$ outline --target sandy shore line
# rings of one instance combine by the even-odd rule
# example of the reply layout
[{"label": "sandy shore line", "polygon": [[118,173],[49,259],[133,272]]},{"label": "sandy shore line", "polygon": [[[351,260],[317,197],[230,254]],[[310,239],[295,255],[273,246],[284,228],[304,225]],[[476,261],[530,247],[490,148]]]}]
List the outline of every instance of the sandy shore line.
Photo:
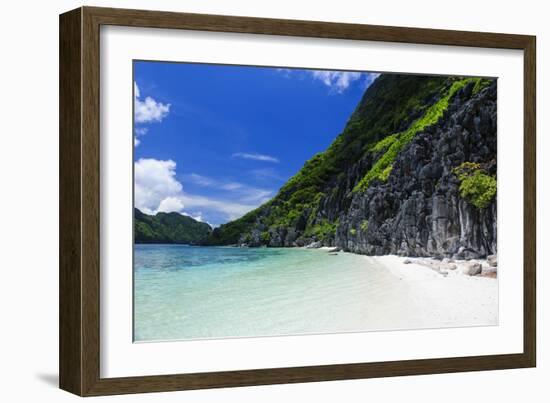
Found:
[{"label": "sandy shore line", "polygon": [[[411,304],[416,306],[415,310],[419,316],[418,321],[422,323],[444,323],[460,325],[498,325],[498,281],[494,278],[479,275],[473,276],[464,273],[461,267],[468,262],[461,261],[456,262],[457,268],[453,270],[436,270],[418,262],[423,262],[427,259],[405,258],[391,255],[374,257],[364,256],[369,265],[381,265],[399,281],[403,281],[408,287],[408,293],[407,298]],[[484,264],[489,267],[487,263],[480,260],[480,264]],[[405,263],[408,259],[409,263]]]},{"label": "sandy shore line", "polygon": [[[365,280],[369,287],[364,293],[368,298],[368,329],[375,330],[436,328],[498,325],[498,288],[496,256],[486,259],[460,260],[402,257],[394,255],[377,256],[355,255],[365,262],[364,279],[357,278],[358,283]],[[313,248],[335,256],[349,254],[333,247]]]},{"label": "sandy shore line", "polygon": [[[481,259],[469,260],[453,260],[449,262],[442,261],[430,258],[411,258],[394,255],[385,255],[383,256],[369,256],[369,258],[384,266],[395,275],[402,277],[421,278],[439,278],[443,277],[456,278],[470,278],[474,281],[479,281],[479,279],[488,278],[493,281],[496,276],[489,276],[488,273],[496,273],[496,268],[491,267],[486,260]],[[473,263],[480,266],[481,272],[477,275],[469,275],[468,272]]]},{"label": "sandy shore line", "polygon": [[[365,270],[382,270],[394,279],[392,288],[399,289],[399,293],[393,293],[393,299],[383,298],[376,302],[382,305],[381,312],[387,316],[388,327],[407,328],[402,324],[410,323],[411,328],[429,328],[498,325],[498,298],[497,259],[494,255],[486,259],[460,260],[402,257],[394,255],[370,256],[360,256],[366,261]],[[337,248],[323,247],[319,249],[334,255],[342,253]]]}]

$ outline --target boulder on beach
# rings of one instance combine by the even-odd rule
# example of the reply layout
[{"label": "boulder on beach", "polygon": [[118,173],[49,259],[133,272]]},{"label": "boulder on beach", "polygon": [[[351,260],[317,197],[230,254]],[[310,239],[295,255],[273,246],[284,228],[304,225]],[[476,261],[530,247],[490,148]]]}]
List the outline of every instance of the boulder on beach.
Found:
[{"label": "boulder on beach", "polygon": [[446,263],[442,262],[440,266],[440,269],[443,270],[455,270],[457,269],[457,265],[453,263]]},{"label": "boulder on beach", "polygon": [[447,264],[454,263],[454,260],[450,258],[443,258],[442,261],[442,263]]},{"label": "boulder on beach", "polygon": [[466,262],[463,268],[463,273],[469,275],[469,276],[473,276],[481,274],[482,270],[482,266],[481,263],[475,262]]},{"label": "boulder on beach", "polygon": [[490,255],[487,257],[487,261],[490,267],[497,267],[498,262],[497,255]]},{"label": "boulder on beach", "polygon": [[318,241],[314,242],[313,242],[307,245],[306,248],[311,249],[316,249],[321,247],[322,245],[322,243]]}]

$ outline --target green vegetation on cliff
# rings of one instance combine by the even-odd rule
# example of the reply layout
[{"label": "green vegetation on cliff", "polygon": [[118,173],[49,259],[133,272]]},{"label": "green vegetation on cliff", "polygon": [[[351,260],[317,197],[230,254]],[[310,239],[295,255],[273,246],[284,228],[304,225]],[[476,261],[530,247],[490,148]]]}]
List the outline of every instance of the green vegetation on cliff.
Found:
[{"label": "green vegetation on cliff", "polygon": [[213,229],[206,223],[200,222],[188,216],[185,216],[175,212],[169,213],[158,213],[154,216],[145,214],[136,208],[134,211],[134,233],[135,243],[167,243],[190,244],[195,244],[204,242],[208,237]]},{"label": "green vegetation on cliff", "polygon": [[436,123],[441,119],[448,108],[450,99],[461,89],[465,87],[467,84],[474,83],[474,89],[479,88],[483,85],[481,78],[466,78],[454,82],[438,101],[426,109],[423,115],[412,123],[405,131],[393,134],[383,139],[374,145],[371,150],[377,152],[385,151],[383,155],[379,158],[370,170],[356,186],[353,191],[365,191],[373,180],[377,179],[383,181],[387,180],[392,169],[393,163],[401,151],[412,141],[416,134],[428,127]]},{"label": "green vegetation on cliff", "polygon": [[481,209],[485,208],[491,204],[497,193],[497,182],[496,178],[488,174],[478,163],[465,162],[453,169],[453,173],[458,177],[461,183],[459,188],[461,197],[465,199],[478,208]]},{"label": "green vegetation on cliff", "polygon": [[325,240],[335,235],[336,228],[338,224],[338,220],[332,223],[325,219],[320,222],[310,226],[308,226],[304,234],[307,237],[314,237],[319,240]]}]

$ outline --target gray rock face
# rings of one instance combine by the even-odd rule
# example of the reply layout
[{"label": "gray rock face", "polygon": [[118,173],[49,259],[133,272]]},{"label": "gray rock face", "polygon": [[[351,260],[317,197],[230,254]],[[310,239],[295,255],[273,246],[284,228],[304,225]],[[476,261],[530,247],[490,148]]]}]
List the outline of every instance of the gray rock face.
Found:
[{"label": "gray rock face", "polygon": [[[496,175],[496,89],[493,85],[464,103],[461,98],[467,97],[472,89],[467,87],[457,95],[447,114],[439,123],[418,134],[410,144],[398,156],[387,182],[371,185],[365,193],[351,193],[352,186],[347,187],[345,194],[351,198],[348,209],[339,216],[339,226],[336,233],[335,245],[349,251],[371,255],[394,254],[405,256],[430,256],[469,259],[483,257],[496,252],[497,241],[496,220],[496,200],[484,209],[479,209],[462,198],[459,193],[460,182],[452,172],[453,168],[467,161],[481,163],[489,173]],[[369,161],[364,161],[365,166],[369,166]],[[367,221],[368,229],[362,226]]]}]

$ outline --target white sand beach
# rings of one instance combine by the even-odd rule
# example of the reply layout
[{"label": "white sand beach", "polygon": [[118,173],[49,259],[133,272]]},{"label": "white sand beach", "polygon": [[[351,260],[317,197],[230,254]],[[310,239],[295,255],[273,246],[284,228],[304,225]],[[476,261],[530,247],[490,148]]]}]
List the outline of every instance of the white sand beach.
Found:
[{"label": "white sand beach", "polygon": [[[383,309],[388,315],[388,311],[400,310],[396,317],[387,319],[398,327],[402,327],[409,323],[411,327],[435,327],[493,325],[498,325],[498,279],[485,276],[471,276],[463,273],[464,267],[469,262],[461,261],[455,262],[457,269],[440,271],[418,263],[430,260],[424,259],[405,258],[392,255],[373,257],[363,255],[368,267],[383,267],[398,281],[403,283],[405,291],[397,300],[391,301],[385,297]],[[484,264],[483,271],[491,272],[485,262],[477,261]],[[410,263],[406,264],[407,259]]]}]

